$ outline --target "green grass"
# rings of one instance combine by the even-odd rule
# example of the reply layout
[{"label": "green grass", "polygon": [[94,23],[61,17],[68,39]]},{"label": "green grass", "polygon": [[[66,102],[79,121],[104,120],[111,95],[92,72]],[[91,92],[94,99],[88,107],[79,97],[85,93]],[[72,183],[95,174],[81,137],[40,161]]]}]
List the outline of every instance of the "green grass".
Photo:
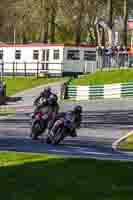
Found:
[{"label": "green grass", "polygon": [[119,143],[118,148],[122,150],[133,151],[133,134],[129,136],[124,140],[125,141],[120,142],[120,145]]},{"label": "green grass", "polygon": [[78,79],[76,79],[72,80],[71,84],[76,85],[90,85],[105,84],[120,83],[129,82],[133,82],[133,71],[132,69],[128,69],[124,70],[123,69],[119,70],[114,70],[107,72],[109,71],[104,71],[102,72],[98,71],[98,72],[87,75],[84,76]]},{"label": "green grass", "polygon": [[15,109],[0,109],[0,116],[4,116],[16,114],[16,113]]},{"label": "green grass", "polygon": [[51,200],[79,200],[83,199],[98,200],[131,200],[133,196],[133,162],[104,161],[98,161],[90,159],[72,158],[52,157],[45,155],[39,155],[8,153],[0,153],[0,181],[1,185],[0,190],[1,199],[8,200],[44,200],[42,199]]},{"label": "green grass", "polygon": [[4,78],[4,79],[7,85],[7,96],[10,96],[17,93],[18,92],[23,91],[23,90],[32,88],[36,86],[40,86],[41,85],[50,83],[58,81],[62,81],[64,79],[62,78],[40,78],[38,79],[34,77],[13,77],[15,78],[9,77],[8,77]]}]

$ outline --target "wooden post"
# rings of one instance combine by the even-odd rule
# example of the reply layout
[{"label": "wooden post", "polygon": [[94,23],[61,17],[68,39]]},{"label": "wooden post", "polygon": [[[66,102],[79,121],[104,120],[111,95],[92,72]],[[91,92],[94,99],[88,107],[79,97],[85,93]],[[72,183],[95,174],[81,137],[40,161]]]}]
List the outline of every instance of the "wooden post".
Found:
[{"label": "wooden post", "polygon": [[15,72],[15,62],[13,60],[13,71],[12,74],[14,78]]},{"label": "wooden post", "polygon": [[27,76],[26,69],[26,62],[24,62],[24,70],[25,78]]},{"label": "wooden post", "polygon": [[37,80],[39,76],[39,62],[37,62]]}]

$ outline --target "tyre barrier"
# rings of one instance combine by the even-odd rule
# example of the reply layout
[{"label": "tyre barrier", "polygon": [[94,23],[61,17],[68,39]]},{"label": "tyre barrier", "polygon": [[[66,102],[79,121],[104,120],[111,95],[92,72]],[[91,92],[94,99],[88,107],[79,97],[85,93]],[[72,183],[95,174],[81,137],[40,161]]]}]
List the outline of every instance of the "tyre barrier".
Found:
[{"label": "tyre barrier", "polygon": [[68,98],[72,100],[79,100],[77,101],[84,100],[101,99],[121,98],[124,97],[132,97],[133,95],[133,82],[128,82],[130,83],[119,83],[113,84],[97,85],[79,86],[72,85],[68,85]]}]

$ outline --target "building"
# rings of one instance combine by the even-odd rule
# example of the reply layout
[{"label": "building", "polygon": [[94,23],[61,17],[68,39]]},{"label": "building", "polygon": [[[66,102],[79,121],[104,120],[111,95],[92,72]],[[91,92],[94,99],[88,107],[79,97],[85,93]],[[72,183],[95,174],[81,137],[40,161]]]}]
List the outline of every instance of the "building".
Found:
[{"label": "building", "polygon": [[10,75],[12,72],[16,74],[23,75],[25,72],[30,75],[47,73],[51,76],[61,76],[65,74],[72,74],[76,73],[81,74],[85,72],[91,72],[96,70],[96,50],[95,46],[84,45],[74,46],[76,45],[54,44],[14,44],[16,45],[10,44],[0,44],[0,55],[1,67],[2,73]]}]

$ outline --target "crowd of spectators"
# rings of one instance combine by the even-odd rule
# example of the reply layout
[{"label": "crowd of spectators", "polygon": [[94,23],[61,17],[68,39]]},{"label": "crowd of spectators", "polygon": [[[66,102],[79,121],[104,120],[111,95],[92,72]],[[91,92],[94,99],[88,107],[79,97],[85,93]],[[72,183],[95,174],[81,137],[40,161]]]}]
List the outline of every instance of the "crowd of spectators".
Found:
[{"label": "crowd of spectators", "polygon": [[96,48],[97,60],[97,68],[101,68],[118,67],[129,67],[129,55],[130,49],[123,46],[119,46],[107,47],[100,46]]}]

